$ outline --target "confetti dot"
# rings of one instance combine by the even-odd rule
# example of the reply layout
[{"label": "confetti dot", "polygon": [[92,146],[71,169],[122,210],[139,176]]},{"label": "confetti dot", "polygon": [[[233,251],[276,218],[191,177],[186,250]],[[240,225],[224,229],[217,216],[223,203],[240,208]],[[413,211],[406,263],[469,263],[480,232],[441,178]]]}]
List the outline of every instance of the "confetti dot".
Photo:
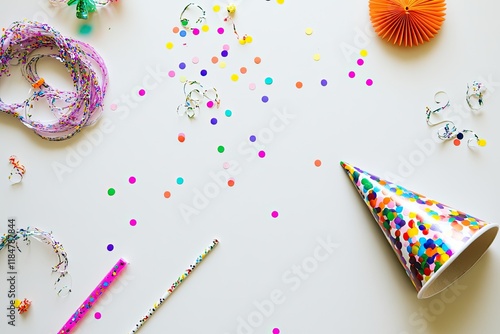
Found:
[{"label": "confetti dot", "polygon": [[360,66],[362,66],[364,64],[364,60],[360,58],[357,60],[357,64]]},{"label": "confetti dot", "polygon": [[109,196],[114,196],[116,192],[114,188],[109,188],[107,192]]},{"label": "confetti dot", "polygon": [[108,252],[109,251],[113,251],[114,249],[114,245],[112,244],[108,244],[107,247]]},{"label": "confetti dot", "polygon": [[205,24],[205,25],[202,26],[201,30],[204,32],[208,32],[209,30],[209,26]]},{"label": "confetti dot", "polygon": [[168,198],[167,199],[171,197],[171,192],[169,191],[165,191],[163,195],[164,195],[164,198]]},{"label": "confetti dot", "polygon": [[220,145],[221,146],[218,146],[217,150],[219,153],[223,153],[225,150],[224,146]]},{"label": "confetti dot", "polygon": [[246,38],[246,42],[248,43],[252,43],[253,39],[253,37],[249,35],[247,35]]},{"label": "confetti dot", "polygon": [[273,218],[277,218],[279,215],[280,214],[276,211],[272,211],[271,215]]},{"label": "confetti dot", "polygon": [[223,164],[223,168],[226,169],[228,169],[230,167],[230,163],[228,162],[224,162]]},{"label": "confetti dot", "polygon": [[485,139],[479,139],[477,142],[479,146],[483,147],[486,146],[487,143]]},{"label": "confetti dot", "polygon": [[313,33],[313,29],[309,27],[305,30],[306,35],[311,35]]},{"label": "confetti dot", "polygon": [[243,39],[239,39],[239,44],[244,45],[246,44],[246,40],[242,38]]},{"label": "confetti dot", "polygon": [[251,90],[255,90],[256,88],[256,84],[254,83],[250,83],[249,86],[250,91]]},{"label": "confetti dot", "polygon": [[186,64],[184,62],[180,62],[182,63],[179,63],[179,69],[181,69],[181,70],[186,68]]},{"label": "confetti dot", "polygon": [[146,93],[147,92],[143,89],[140,89],[138,93],[140,96],[144,96]]},{"label": "confetti dot", "polygon": [[321,57],[320,54],[315,54],[314,53],[313,58],[315,61],[319,61]]},{"label": "confetti dot", "polygon": [[354,78],[355,76],[355,72],[354,71],[350,71],[348,74],[349,78]]},{"label": "confetti dot", "polygon": [[212,118],[211,120],[211,124],[214,125],[216,125],[218,121],[217,122],[217,118]]},{"label": "confetti dot", "polygon": [[362,57],[366,57],[368,54],[367,50],[363,49],[361,51],[360,49],[360,54]]},{"label": "confetti dot", "polygon": [[256,140],[256,136],[255,135],[251,135],[249,138],[249,139],[251,142],[255,142]]},{"label": "confetti dot", "polygon": [[137,225],[137,221],[135,219],[131,219],[129,222],[130,226],[136,226]]},{"label": "confetti dot", "polygon": [[237,74],[232,74],[231,76],[231,80],[235,82],[238,81],[239,77]]},{"label": "confetti dot", "polygon": [[94,317],[94,318],[98,320],[101,319],[101,313],[99,312],[95,312]]},{"label": "confetti dot", "polygon": [[200,34],[200,30],[197,28],[196,28],[192,29],[193,36],[194,35],[199,35]]},{"label": "confetti dot", "polygon": [[112,111],[116,111],[118,107],[117,104],[112,104],[111,103],[110,108]]},{"label": "confetti dot", "polygon": [[222,52],[221,50],[221,56],[223,57],[227,57],[228,55],[228,51],[227,50],[223,50]]},{"label": "confetti dot", "polygon": [[247,68],[245,67],[241,67],[240,70],[241,75],[242,74],[246,74],[247,72]]},{"label": "confetti dot", "polygon": [[179,33],[179,34],[181,37],[185,37],[187,34],[188,33],[184,30],[181,30]]},{"label": "confetti dot", "polygon": [[295,84],[296,88],[301,89],[303,87],[303,83],[301,81],[297,81]]},{"label": "confetti dot", "polygon": [[215,12],[219,12],[221,8],[219,5],[214,5],[213,8],[214,13]]},{"label": "confetti dot", "polygon": [[254,60],[255,64],[260,64],[262,60],[261,59],[260,57],[255,57]]},{"label": "confetti dot", "polygon": [[206,103],[206,106],[209,108],[213,108],[214,106],[214,102],[210,100]]},{"label": "confetti dot", "polygon": [[85,35],[90,34],[92,31],[92,26],[88,24],[84,24],[80,27],[79,32],[80,34]]},{"label": "confetti dot", "polygon": [[193,65],[194,64],[198,64],[199,62],[199,58],[197,57],[193,57],[192,60]]},{"label": "confetti dot", "polygon": [[454,143],[455,146],[459,146],[461,143],[462,142],[458,139],[454,139],[453,143]]},{"label": "confetti dot", "polygon": [[277,0],[277,3],[280,4],[284,4],[285,0]]},{"label": "confetti dot", "polygon": [[323,86],[327,86],[328,83],[326,79],[322,79],[321,81],[321,85]]},{"label": "confetti dot", "polygon": [[186,82],[187,81],[187,77],[183,75],[179,77],[179,81],[182,83]]},{"label": "confetti dot", "polygon": [[175,71],[172,70],[168,72],[169,77],[173,78],[174,76],[175,78]]},{"label": "confetti dot", "polygon": [[229,187],[233,187],[235,183],[234,178],[233,180],[232,178],[228,180],[227,183]]},{"label": "confetti dot", "polygon": [[465,137],[464,136],[463,133],[458,133],[457,136],[458,139],[461,140]]},{"label": "confetti dot", "polygon": [[373,84],[373,80],[371,79],[367,79],[366,82],[367,87],[368,86],[372,86]]},{"label": "confetti dot", "polygon": [[321,160],[318,159],[314,161],[314,165],[317,167],[320,167],[322,163]]},{"label": "confetti dot", "polygon": [[207,70],[204,69],[200,71],[200,75],[202,76],[206,76],[207,74]]},{"label": "confetti dot", "polygon": [[272,334],[280,334],[280,329],[276,328],[274,328]]},{"label": "confetti dot", "polygon": [[269,100],[268,96],[262,96],[261,100],[263,101],[261,102],[267,103]]},{"label": "confetti dot", "polygon": [[224,28],[220,27],[217,29],[217,32],[222,35],[224,32]]},{"label": "confetti dot", "polygon": [[214,56],[211,58],[211,62],[214,64],[216,64],[218,61],[219,60],[218,57]]},{"label": "confetti dot", "polygon": [[184,183],[184,179],[182,177],[178,177],[176,180],[176,182],[178,185],[182,185]]},{"label": "confetti dot", "polygon": [[219,67],[222,69],[226,67],[226,63],[223,61],[222,60],[219,64]]},{"label": "confetti dot", "polygon": [[266,155],[265,151],[262,150],[258,152],[258,156],[261,158],[264,158]]},{"label": "confetti dot", "polygon": [[172,31],[175,35],[176,34],[180,31],[179,27],[175,26],[176,27],[173,27]]},{"label": "confetti dot", "polygon": [[265,81],[264,81],[266,85],[271,85],[273,83],[273,79],[270,77],[265,78]]},{"label": "confetti dot", "polygon": [[166,44],[166,48],[168,49],[172,49],[174,46],[175,45],[171,42],[167,42]]},{"label": "confetti dot", "polygon": [[223,46],[223,50],[229,51],[230,47],[229,44],[224,44]]},{"label": "confetti dot", "polygon": [[232,111],[228,109],[229,110],[225,110],[225,116],[227,117],[231,117],[232,115]]},{"label": "confetti dot", "polygon": [[134,176],[130,176],[129,179],[129,183],[131,184],[135,184],[136,182],[136,178]]}]

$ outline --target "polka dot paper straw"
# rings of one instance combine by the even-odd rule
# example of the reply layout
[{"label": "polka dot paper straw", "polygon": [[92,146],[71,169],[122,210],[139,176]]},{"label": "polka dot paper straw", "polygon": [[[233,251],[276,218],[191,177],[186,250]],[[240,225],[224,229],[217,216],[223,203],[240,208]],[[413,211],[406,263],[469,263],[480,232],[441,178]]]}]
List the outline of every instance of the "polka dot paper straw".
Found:
[{"label": "polka dot paper straw", "polygon": [[370,210],[406,271],[418,293],[418,298],[428,298],[445,289],[472,267],[481,257],[493,241],[498,231],[499,225],[488,223],[436,201],[379,178],[347,163],[341,162],[342,166]]},{"label": "polka dot paper straw", "polygon": [[216,238],[209,247],[204,250],[202,254],[198,256],[193,264],[191,264],[189,268],[185,270],[183,274],[179,277],[163,295],[158,301],[154,303],[153,307],[148,310],[148,311],[134,327],[130,332],[130,334],[137,333],[144,324],[158,309],[161,305],[175,290],[194,270],[197,266],[219,243],[219,242]]},{"label": "polka dot paper straw", "polygon": [[93,291],[81,305],[72,315],[68,320],[64,326],[58,331],[58,334],[62,334],[73,333],[75,328],[79,322],[88,312],[102,295],[116,279],[125,267],[127,263],[124,259],[120,259],[111,269],[108,273],[96,287]]}]

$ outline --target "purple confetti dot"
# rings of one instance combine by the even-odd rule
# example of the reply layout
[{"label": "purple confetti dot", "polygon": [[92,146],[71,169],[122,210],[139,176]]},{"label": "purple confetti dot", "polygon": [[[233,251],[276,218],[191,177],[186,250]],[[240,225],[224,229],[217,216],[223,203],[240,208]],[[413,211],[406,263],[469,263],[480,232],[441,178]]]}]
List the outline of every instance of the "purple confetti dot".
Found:
[{"label": "purple confetti dot", "polygon": [[249,139],[251,142],[255,142],[256,140],[256,136],[255,135],[251,135],[249,138]]},{"label": "purple confetti dot", "polygon": [[263,96],[261,100],[263,101],[261,102],[267,103],[269,100],[268,96]]},{"label": "purple confetti dot", "polygon": [[109,251],[113,251],[114,247],[114,245],[112,244],[108,244],[107,247],[108,252]]},{"label": "purple confetti dot", "polygon": [[186,68],[186,64],[183,62],[182,61],[179,65],[180,70],[181,69],[185,69]]},{"label": "purple confetti dot", "polygon": [[223,57],[227,57],[228,55],[228,51],[227,50],[223,50],[222,52],[221,50],[221,56]]},{"label": "purple confetti dot", "polygon": [[214,125],[216,125],[218,121],[216,118],[212,118],[211,120],[211,124]]},{"label": "purple confetti dot", "polygon": [[204,69],[200,71],[201,76],[206,76],[207,74],[207,70]]},{"label": "purple confetti dot", "polygon": [[323,86],[327,86],[328,83],[326,79],[322,79],[321,81],[321,85]]}]

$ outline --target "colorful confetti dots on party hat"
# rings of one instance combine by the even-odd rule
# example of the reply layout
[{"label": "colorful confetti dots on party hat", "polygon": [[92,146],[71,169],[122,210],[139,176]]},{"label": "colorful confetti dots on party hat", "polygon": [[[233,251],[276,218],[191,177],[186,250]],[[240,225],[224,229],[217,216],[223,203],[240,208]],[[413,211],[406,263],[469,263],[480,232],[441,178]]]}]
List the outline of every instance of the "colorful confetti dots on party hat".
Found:
[{"label": "colorful confetti dots on party hat", "polygon": [[453,208],[375,176],[349,164],[341,162],[341,165],[353,183],[388,240],[410,279],[418,292],[418,298],[428,298],[445,289],[472,267],[484,253],[493,241],[500,226],[496,224],[490,224]]}]

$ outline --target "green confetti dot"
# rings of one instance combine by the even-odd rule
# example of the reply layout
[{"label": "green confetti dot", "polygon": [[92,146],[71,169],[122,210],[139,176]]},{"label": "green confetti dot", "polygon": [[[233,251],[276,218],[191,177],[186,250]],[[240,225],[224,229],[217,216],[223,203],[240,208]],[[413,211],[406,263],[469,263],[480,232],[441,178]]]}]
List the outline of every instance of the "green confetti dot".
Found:
[{"label": "green confetti dot", "polygon": [[79,32],[80,34],[85,35],[90,34],[92,31],[92,26],[88,24],[84,24],[82,25],[81,26]]},{"label": "green confetti dot", "polygon": [[224,146],[221,145],[220,147],[219,145],[217,149],[219,153],[223,153],[225,150]]},{"label": "green confetti dot", "polygon": [[111,196],[115,195],[116,192],[114,188],[109,188],[107,192],[109,196]]}]

